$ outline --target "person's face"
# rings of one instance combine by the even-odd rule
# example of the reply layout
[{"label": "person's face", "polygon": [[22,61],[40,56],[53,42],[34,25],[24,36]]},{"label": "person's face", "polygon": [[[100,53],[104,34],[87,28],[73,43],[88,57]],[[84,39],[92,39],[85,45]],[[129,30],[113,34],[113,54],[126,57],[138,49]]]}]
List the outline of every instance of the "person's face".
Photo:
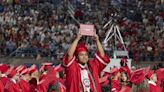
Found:
[{"label": "person's face", "polygon": [[36,72],[33,72],[31,76],[35,78],[39,78],[40,76],[40,74],[38,70],[34,71]]},{"label": "person's face", "polygon": [[79,53],[78,54],[78,59],[79,63],[84,64],[88,62],[88,52],[84,51],[83,51]]},{"label": "person's face", "polygon": [[31,79],[31,76],[29,74],[25,74],[24,76],[27,82]]},{"label": "person's face", "polygon": [[13,77],[13,79],[18,80],[19,79],[19,75],[17,74],[16,73]]},{"label": "person's face", "polygon": [[123,75],[121,77],[124,82],[128,80],[127,75],[124,73],[120,74]]},{"label": "person's face", "polygon": [[157,78],[156,74],[153,74],[151,77],[151,79],[155,82],[157,82]]},{"label": "person's face", "polygon": [[117,78],[118,76],[120,79],[121,73],[119,71],[117,74]]}]

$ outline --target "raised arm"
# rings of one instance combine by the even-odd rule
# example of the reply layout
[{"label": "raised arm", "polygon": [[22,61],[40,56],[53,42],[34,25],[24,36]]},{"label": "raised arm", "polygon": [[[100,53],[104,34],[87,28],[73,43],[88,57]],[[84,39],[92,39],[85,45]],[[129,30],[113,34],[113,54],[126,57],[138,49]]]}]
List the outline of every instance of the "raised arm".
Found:
[{"label": "raised arm", "polygon": [[99,38],[97,34],[96,33],[95,31],[94,36],[94,37],[96,41],[97,48],[101,56],[104,57],[105,55],[105,53],[100,41],[99,42]]},{"label": "raised arm", "polygon": [[[78,33],[76,38],[73,42],[69,48],[67,53],[68,57],[68,61],[73,57],[74,53],[78,43],[82,36],[80,33]],[[70,62],[66,62],[68,63]]]}]

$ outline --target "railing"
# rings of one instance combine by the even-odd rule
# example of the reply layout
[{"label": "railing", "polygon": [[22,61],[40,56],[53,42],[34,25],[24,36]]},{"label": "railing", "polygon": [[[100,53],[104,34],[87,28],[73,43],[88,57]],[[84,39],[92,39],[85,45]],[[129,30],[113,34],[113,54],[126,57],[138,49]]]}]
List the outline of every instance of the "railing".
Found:
[{"label": "railing", "polygon": [[[43,54],[42,55],[42,53],[44,49],[39,49],[39,52],[37,47],[37,49],[35,48],[29,47],[31,48],[24,48],[22,49],[20,48],[12,52],[9,53],[13,55],[11,55],[9,56],[16,57],[27,57],[31,56],[29,57],[34,57],[38,54],[40,54],[44,57],[50,56],[50,57],[54,56],[58,57],[62,57],[66,51],[62,49],[61,50],[62,54],[54,52],[56,51],[55,49],[52,53],[51,51],[47,51],[47,52],[51,52],[51,54],[52,54],[53,53],[53,55],[50,55],[50,54],[46,55]],[[146,61],[150,61],[148,62],[155,61],[164,61],[164,52],[160,52],[162,53],[159,53],[159,55],[149,55],[146,53],[137,53],[135,57],[135,59],[134,58],[133,54],[129,54],[129,57],[133,59],[134,59],[133,61],[139,62]],[[108,56],[112,58],[114,58],[113,55],[113,51],[105,51]],[[88,50],[90,51],[89,53],[89,57],[93,57],[93,56],[96,51],[94,50]],[[9,55],[5,55],[3,56],[7,56]],[[1,55],[3,54],[1,53],[0,53]]]}]

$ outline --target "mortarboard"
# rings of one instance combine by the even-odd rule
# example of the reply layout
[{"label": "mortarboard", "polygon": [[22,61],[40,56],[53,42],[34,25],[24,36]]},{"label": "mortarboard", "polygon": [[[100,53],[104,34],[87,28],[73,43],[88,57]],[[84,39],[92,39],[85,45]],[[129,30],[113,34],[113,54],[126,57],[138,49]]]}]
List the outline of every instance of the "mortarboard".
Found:
[{"label": "mortarboard", "polygon": [[110,70],[110,74],[113,76],[117,74],[119,71],[120,70],[116,67],[115,67]]},{"label": "mortarboard", "polygon": [[8,78],[12,78],[17,72],[16,73],[16,68],[13,66],[12,66],[8,69],[7,73],[6,73]]},{"label": "mortarboard", "polygon": [[146,78],[149,79],[150,79],[150,77],[155,73],[153,72],[155,71],[151,70],[147,73]]},{"label": "mortarboard", "polygon": [[19,74],[20,73],[25,69],[28,68],[24,65],[21,65],[17,67],[16,70]]},{"label": "mortarboard", "polygon": [[131,72],[128,66],[124,66],[119,69],[120,72],[124,72],[128,74],[128,78],[129,77],[131,76]]},{"label": "mortarboard", "polygon": [[118,70],[122,73],[123,72],[127,72],[127,69],[124,67],[122,67]]},{"label": "mortarboard", "polygon": [[63,67],[62,69],[61,64],[60,64],[56,66],[55,65],[54,69],[59,72],[63,70]]},{"label": "mortarboard", "polygon": [[23,69],[20,73],[22,75],[29,74],[29,72],[28,68]]},{"label": "mortarboard", "polygon": [[36,71],[37,69],[36,65],[34,64],[29,68],[28,69],[29,73],[32,73]]},{"label": "mortarboard", "polygon": [[0,64],[0,70],[3,74],[4,73],[8,70],[8,65],[6,64]]},{"label": "mortarboard", "polygon": [[84,43],[82,43],[82,42],[78,44],[76,48],[75,53],[76,55],[81,52],[84,51],[88,52],[88,50]]},{"label": "mortarboard", "polygon": [[47,62],[46,63],[42,63],[42,65],[40,69],[38,70],[43,71],[46,69],[47,70],[50,68],[53,63]]},{"label": "mortarboard", "polygon": [[133,84],[137,85],[144,81],[145,76],[144,71],[143,69],[140,69],[133,71],[131,75],[130,80]]},{"label": "mortarboard", "polygon": [[51,68],[48,69],[47,74],[46,76],[39,81],[38,85],[41,86],[52,84],[57,82],[58,80],[56,76],[56,72],[58,71],[54,70],[55,69],[51,67]]}]

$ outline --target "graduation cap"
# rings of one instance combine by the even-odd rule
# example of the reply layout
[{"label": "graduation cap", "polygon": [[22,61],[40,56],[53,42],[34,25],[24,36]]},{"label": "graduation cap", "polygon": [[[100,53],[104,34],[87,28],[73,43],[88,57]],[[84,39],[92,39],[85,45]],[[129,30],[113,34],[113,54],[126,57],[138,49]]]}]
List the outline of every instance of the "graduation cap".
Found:
[{"label": "graduation cap", "polygon": [[41,64],[44,66],[45,66],[48,65],[46,66],[52,65],[54,64],[50,62],[46,62]]},{"label": "graduation cap", "polygon": [[37,69],[36,65],[34,64],[29,68],[28,69],[29,73],[34,73]]},{"label": "graduation cap", "polygon": [[118,70],[122,73],[123,72],[127,72],[127,69],[124,67],[122,67]]},{"label": "graduation cap", "polygon": [[16,73],[16,68],[13,66],[11,66],[7,72],[8,73],[6,73],[8,78],[12,78],[17,72]]},{"label": "graduation cap", "polygon": [[17,67],[16,70],[19,74],[20,73],[25,69],[28,68],[24,65],[21,65]]},{"label": "graduation cap", "polygon": [[146,76],[147,79],[151,79],[150,78],[154,73],[153,69],[152,71],[151,69]]},{"label": "graduation cap", "polygon": [[28,68],[23,69],[20,73],[20,75],[21,75],[29,74],[29,72]]},{"label": "graduation cap", "polygon": [[119,72],[120,72],[118,68],[116,67],[115,67],[110,70],[110,74],[113,76],[117,74]]},{"label": "graduation cap", "polygon": [[150,70],[150,65],[149,67],[138,69],[132,72],[131,75],[130,80],[133,84],[137,85],[144,81],[146,74],[147,76]]},{"label": "graduation cap", "polygon": [[142,69],[137,69],[139,70],[136,70],[133,72],[132,73],[130,80],[133,84],[138,85],[139,84],[144,80],[145,76],[145,75]]},{"label": "graduation cap", "polygon": [[47,72],[47,76],[43,79],[42,80],[39,84],[43,84],[47,85],[51,83],[51,82],[56,83],[58,79],[57,79],[56,75],[57,71],[55,70],[53,69],[55,68],[50,67],[52,68],[49,68]]},{"label": "graduation cap", "polygon": [[122,73],[123,72],[127,73],[128,77],[132,76],[131,75],[131,71],[128,66],[122,66],[124,67],[120,67],[119,71]]},{"label": "graduation cap", "polygon": [[86,46],[85,47],[85,43],[81,42],[77,45],[75,52],[76,55],[81,52],[83,51],[87,51],[88,53],[88,50]]},{"label": "graduation cap", "polygon": [[40,69],[38,70],[42,71],[47,70],[51,67],[52,64],[53,66],[53,63],[47,62],[46,63],[42,63],[42,65]]},{"label": "graduation cap", "polygon": [[3,74],[4,73],[8,70],[8,65],[6,64],[0,64],[0,70]]},{"label": "graduation cap", "polygon": [[61,65],[60,63],[59,65],[55,66],[54,69],[59,72],[63,70],[62,66]]}]

